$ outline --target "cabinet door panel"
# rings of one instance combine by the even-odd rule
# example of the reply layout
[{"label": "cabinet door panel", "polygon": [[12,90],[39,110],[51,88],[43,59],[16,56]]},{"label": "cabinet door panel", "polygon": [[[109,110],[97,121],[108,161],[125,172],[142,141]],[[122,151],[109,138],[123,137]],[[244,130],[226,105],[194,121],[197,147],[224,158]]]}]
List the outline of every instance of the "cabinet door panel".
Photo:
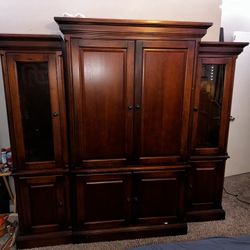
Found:
[{"label": "cabinet door panel", "polygon": [[194,50],[194,42],[161,42],[143,41],[138,43],[137,47],[138,55],[137,60],[141,61],[142,68],[137,68],[137,74],[142,75],[136,80],[140,79],[141,83],[137,82],[136,91],[136,103],[141,104],[141,111],[136,113],[137,124],[138,142],[137,148],[139,152],[139,156],[142,161],[149,161],[153,162],[178,160],[186,154],[187,148],[186,144],[187,140],[189,110],[192,82],[192,70]]},{"label": "cabinet door panel", "polygon": [[61,67],[61,59],[54,54],[12,53],[8,53],[6,57],[7,64],[8,84],[7,88],[9,91],[12,112],[10,114],[14,124],[13,145],[14,155],[16,156],[15,163],[17,168],[40,168],[62,167],[62,162],[66,160],[66,130],[64,94]]},{"label": "cabinet door panel", "polygon": [[130,216],[130,208],[129,203],[131,199],[131,179],[130,174],[98,174],[96,175],[80,175],[76,176],[76,204],[77,202],[76,221],[77,227],[90,228],[108,228],[116,226],[123,226],[127,224],[129,220]]},{"label": "cabinet door panel", "polygon": [[221,203],[223,186],[224,176],[224,161],[212,162],[207,162],[193,162],[193,168],[192,173],[190,177],[190,186],[191,188],[189,198],[190,196],[189,207],[189,211],[201,210],[221,208]]},{"label": "cabinet door panel", "polygon": [[18,193],[18,206],[20,221],[20,229],[22,233],[30,233],[49,232],[56,231],[62,229],[66,227],[67,222],[66,185],[65,178],[61,176],[46,176],[40,177],[17,177],[17,181],[16,181]]},{"label": "cabinet door panel", "polygon": [[135,216],[139,223],[167,223],[180,222],[183,220],[184,202],[185,170],[180,171],[164,171],[148,172],[136,173],[135,178]]},{"label": "cabinet door panel", "polygon": [[195,93],[195,107],[193,117],[193,123],[192,144],[193,154],[199,154],[203,155],[212,154],[225,154],[226,150],[229,121],[232,90],[232,76],[233,58],[217,58],[201,57],[199,60]]},{"label": "cabinet door panel", "polygon": [[110,163],[120,161],[124,161],[131,153],[132,125],[133,111],[128,110],[128,106],[133,104],[133,42],[119,41],[89,41],[75,40],[73,43],[73,50],[72,59],[74,62],[75,71],[79,71],[78,75],[74,74],[73,84],[75,101],[74,108],[76,114],[74,128],[75,136],[73,142],[75,152],[72,152],[78,160],[90,165]]}]

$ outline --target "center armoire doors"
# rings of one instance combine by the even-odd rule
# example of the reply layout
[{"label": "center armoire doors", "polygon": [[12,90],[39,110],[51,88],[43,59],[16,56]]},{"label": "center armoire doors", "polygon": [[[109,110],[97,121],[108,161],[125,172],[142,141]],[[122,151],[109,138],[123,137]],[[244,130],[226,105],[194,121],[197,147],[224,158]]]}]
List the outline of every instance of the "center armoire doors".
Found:
[{"label": "center armoire doors", "polygon": [[70,102],[71,120],[72,159],[76,166],[118,166],[123,163],[136,160],[137,163],[146,163],[159,164],[165,162],[174,162],[179,161],[185,157],[187,150],[187,144],[190,100],[193,77],[193,70],[195,47],[195,41],[189,41],[113,40],[94,40],[72,39],[71,44],[72,48],[71,59],[74,65],[71,69],[73,77],[71,81],[70,93],[73,98]]}]

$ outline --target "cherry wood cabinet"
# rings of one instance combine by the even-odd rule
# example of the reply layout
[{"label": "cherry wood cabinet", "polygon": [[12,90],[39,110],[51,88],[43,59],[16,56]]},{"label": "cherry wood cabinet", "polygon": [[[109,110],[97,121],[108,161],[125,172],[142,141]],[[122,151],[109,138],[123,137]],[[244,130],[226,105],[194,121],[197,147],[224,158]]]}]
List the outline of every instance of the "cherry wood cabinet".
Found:
[{"label": "cherry wood cabinet", "polygon": [[64,168],[67,161],[67,146],[65,102],[64,84],[62,54],[62,40],[56,36],[38,36],[32,35],[23,37],[15,35],[0,35],[0,45],[7,48],[2,52],[3,56],[2,59],[4,70],[4,76],[7,101],[7,106],[11,136],[13,154],[17,171],[25,169]]},{"label": "cherry wood cabinet", "polygon": [[0,51],[2,62],[10,135],[14,166],[13,173],[15,181],[20,229],[17,244],[19,248],[41,245],[70,242],[70,228],[71,222],[69,205],[69,187],[67,174],[68,168],[68,146],[66,120],[64,72],[63,67],[62,40],[60,36],[40,35],[9,35],[1,34],[0,39]]},{"label": "cherry wood cabinet", "polygon": [[[143,41],[89,40],[73,38],[71,42],[72,50],[71,54],[74,65],[72,75],[74,100],[73,105],[74,117],[72,121],[75,135],[72,139],[74,160],[76,165],[91,166],[109,165],[114,166],[125,162],[130,159],[139,159],[141,163],[162,163],[182,160],[187,153],[187,143],[189,116],[189,105],[193,78],[192,73],[194,61],[194,55],[195,41]],[[134,76],[137,79],[134,83]],[[178,74],[173,73],[178,70]]]},{"label": "cherry wood cabinet", "polygon": [[[231,43],[218,46],[216,44],[202,43],[200,47],[200,52],[198,60],[198,66],[195,89],[194,111],[192,141],[192,150],[194,155],[225,155],[226,151],[230,114],[233,84],[234,71],[236,56],[242,50],[237,43]],[[235,47],[234,52],[230,52],[230,45]]]},{"label": "cherry wood cabinet", "polygon": [[70,119],[69,123],[70,129],[72,164],[75,168],[102,167],[120,167],[131,163],[140,164],[162,164],[181,161],[186,158],[188,149],[187,144],[190,108],[191,91],[194,78],[193,72],[197,53],[198,42],[212,23],[160,22],[145,22],[136,20],[78,19],[56,17],[55,20],[63,34],[66,44],[68,79],[68,92],[71,97],[69,104]]},{"label": "cherry wood cabinet", "polygon": [[[193,23],[149,22],[122,20],[88,19],[55,18],[64,36],[66,46],[68,78],[69,112],[70,116],[69,120],[73,177],[76,183],[73,187],[76,202],[73,237],[83,237],[87,240],[99,240],[104,238],[125,237],[140,237],[150,235],[186,233],[187,229],[185,214],[185,192],[187,168],[191,165],[187,162],[191,98],[194,79],[194,72],[199,42],[211,23]],[[110,200],[109,204],[103,204],[103,200]],[[123,172],[130,171],[130,177]],[[188,33],[182,33],[189,29]]]},{"label": "cherry wood cabinet", "polygon": [[47,245],[140,237],[182,234],[187,233],[187,221],[222,219],[226,216],[221,204],[225,163],[227,157],[227,145],[235,63],[237,56],[248,43],[200,42],[211,24],[202,22],[179,22],[55,17],[64,38],[51,35],[0,35],[0,47],[14,165],[14,174],[17,193],[17,205],[20,223],[20,233],[17,241],[19,249]]},{"label": "cherry wood cabinet", "polygon": [[190,162],[192,166],[192,170],[189,175],[189,188],[187,217],[189,221],[197,221],[219,219],[225,218],[225,212],[221,205],[224,178],[225,162],[228,157],[227,150],[227,141],[229,128],[230,114],[232,96],[234,72],[235,64],[237,56],[242,52],[243,47],[247,45],[246,43],[226,43],[202,42],[199,48],[198,63],[193,105],[192,133]]}]

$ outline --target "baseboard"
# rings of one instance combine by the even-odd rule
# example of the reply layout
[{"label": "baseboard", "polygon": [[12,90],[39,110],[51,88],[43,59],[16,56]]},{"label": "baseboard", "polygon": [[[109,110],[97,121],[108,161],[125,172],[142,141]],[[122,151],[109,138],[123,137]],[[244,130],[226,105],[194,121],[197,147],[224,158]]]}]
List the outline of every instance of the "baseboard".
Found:
[{"label": "baseboard", "polygon": [[19,235],[17,239],[17,249],[57,245],[75,243],[80,243],[102,241],[120,240],[125,239],[141,238],[157,236],[163,236],[178,235],[187,234],[187,223],[177,223],[175,224],[162,225],[140,226],[135,226],[120,228],[111,229],[88,230],[70,231],[66,231],[50,233],[27,235],[23,236]]},{"label": "baseboard", "polygon": [[17,238],[16,245],[17,243],[17,249],[28,248],[38,247],[47,246],[59,245],[64,244],[68,244],[72,242],[72,232],[70,231],[62,231],[60,232],[56,232],[40,234],[24,235],[26,236],[19,235]]},{"label": "baseboard", "polygon": [[73,243],[89,242],[102,241],[119,240],[126,239],[141,238],[159,236],[165,236],[176,235],[187,234],[187,223],[177,223],[175,224],[162,225],[140,226],[134,226],[121,228],[111,229],[89,230],[75,231],[72,236],[73,238]]},{"label": "baseboard", "polygon": [[193,222],[206,221],[217,220],[221,220],[225,219],[225,210],[221,209],[211,209],[209,210],[205,210],[191,211],[187,212],[186,217],[188,222]]}]

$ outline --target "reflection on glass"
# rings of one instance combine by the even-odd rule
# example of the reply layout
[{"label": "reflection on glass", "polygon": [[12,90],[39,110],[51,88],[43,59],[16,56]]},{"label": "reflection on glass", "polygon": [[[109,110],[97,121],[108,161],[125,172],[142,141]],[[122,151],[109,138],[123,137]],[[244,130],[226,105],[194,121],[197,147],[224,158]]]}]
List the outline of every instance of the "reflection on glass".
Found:
[{"label": "reflection on glass", "polygon": [[48,64],[45,62],[34,63],[26,62],[17,62],[18,81],[20,94],[20,102],[22,118],[22,124],[24,137],[25,153],[25,161],[46,161],[55,159],[54,158],[51,115],[48,70]]},{"label": "reflection on glass", "polygon": [[221,114],[223,92],[225,65],[207,64],[203,64],[200,84],[200,90],[199,113],[198,117],[197,140],[197,147],[217,147],[219,142],[219,137]]}]

